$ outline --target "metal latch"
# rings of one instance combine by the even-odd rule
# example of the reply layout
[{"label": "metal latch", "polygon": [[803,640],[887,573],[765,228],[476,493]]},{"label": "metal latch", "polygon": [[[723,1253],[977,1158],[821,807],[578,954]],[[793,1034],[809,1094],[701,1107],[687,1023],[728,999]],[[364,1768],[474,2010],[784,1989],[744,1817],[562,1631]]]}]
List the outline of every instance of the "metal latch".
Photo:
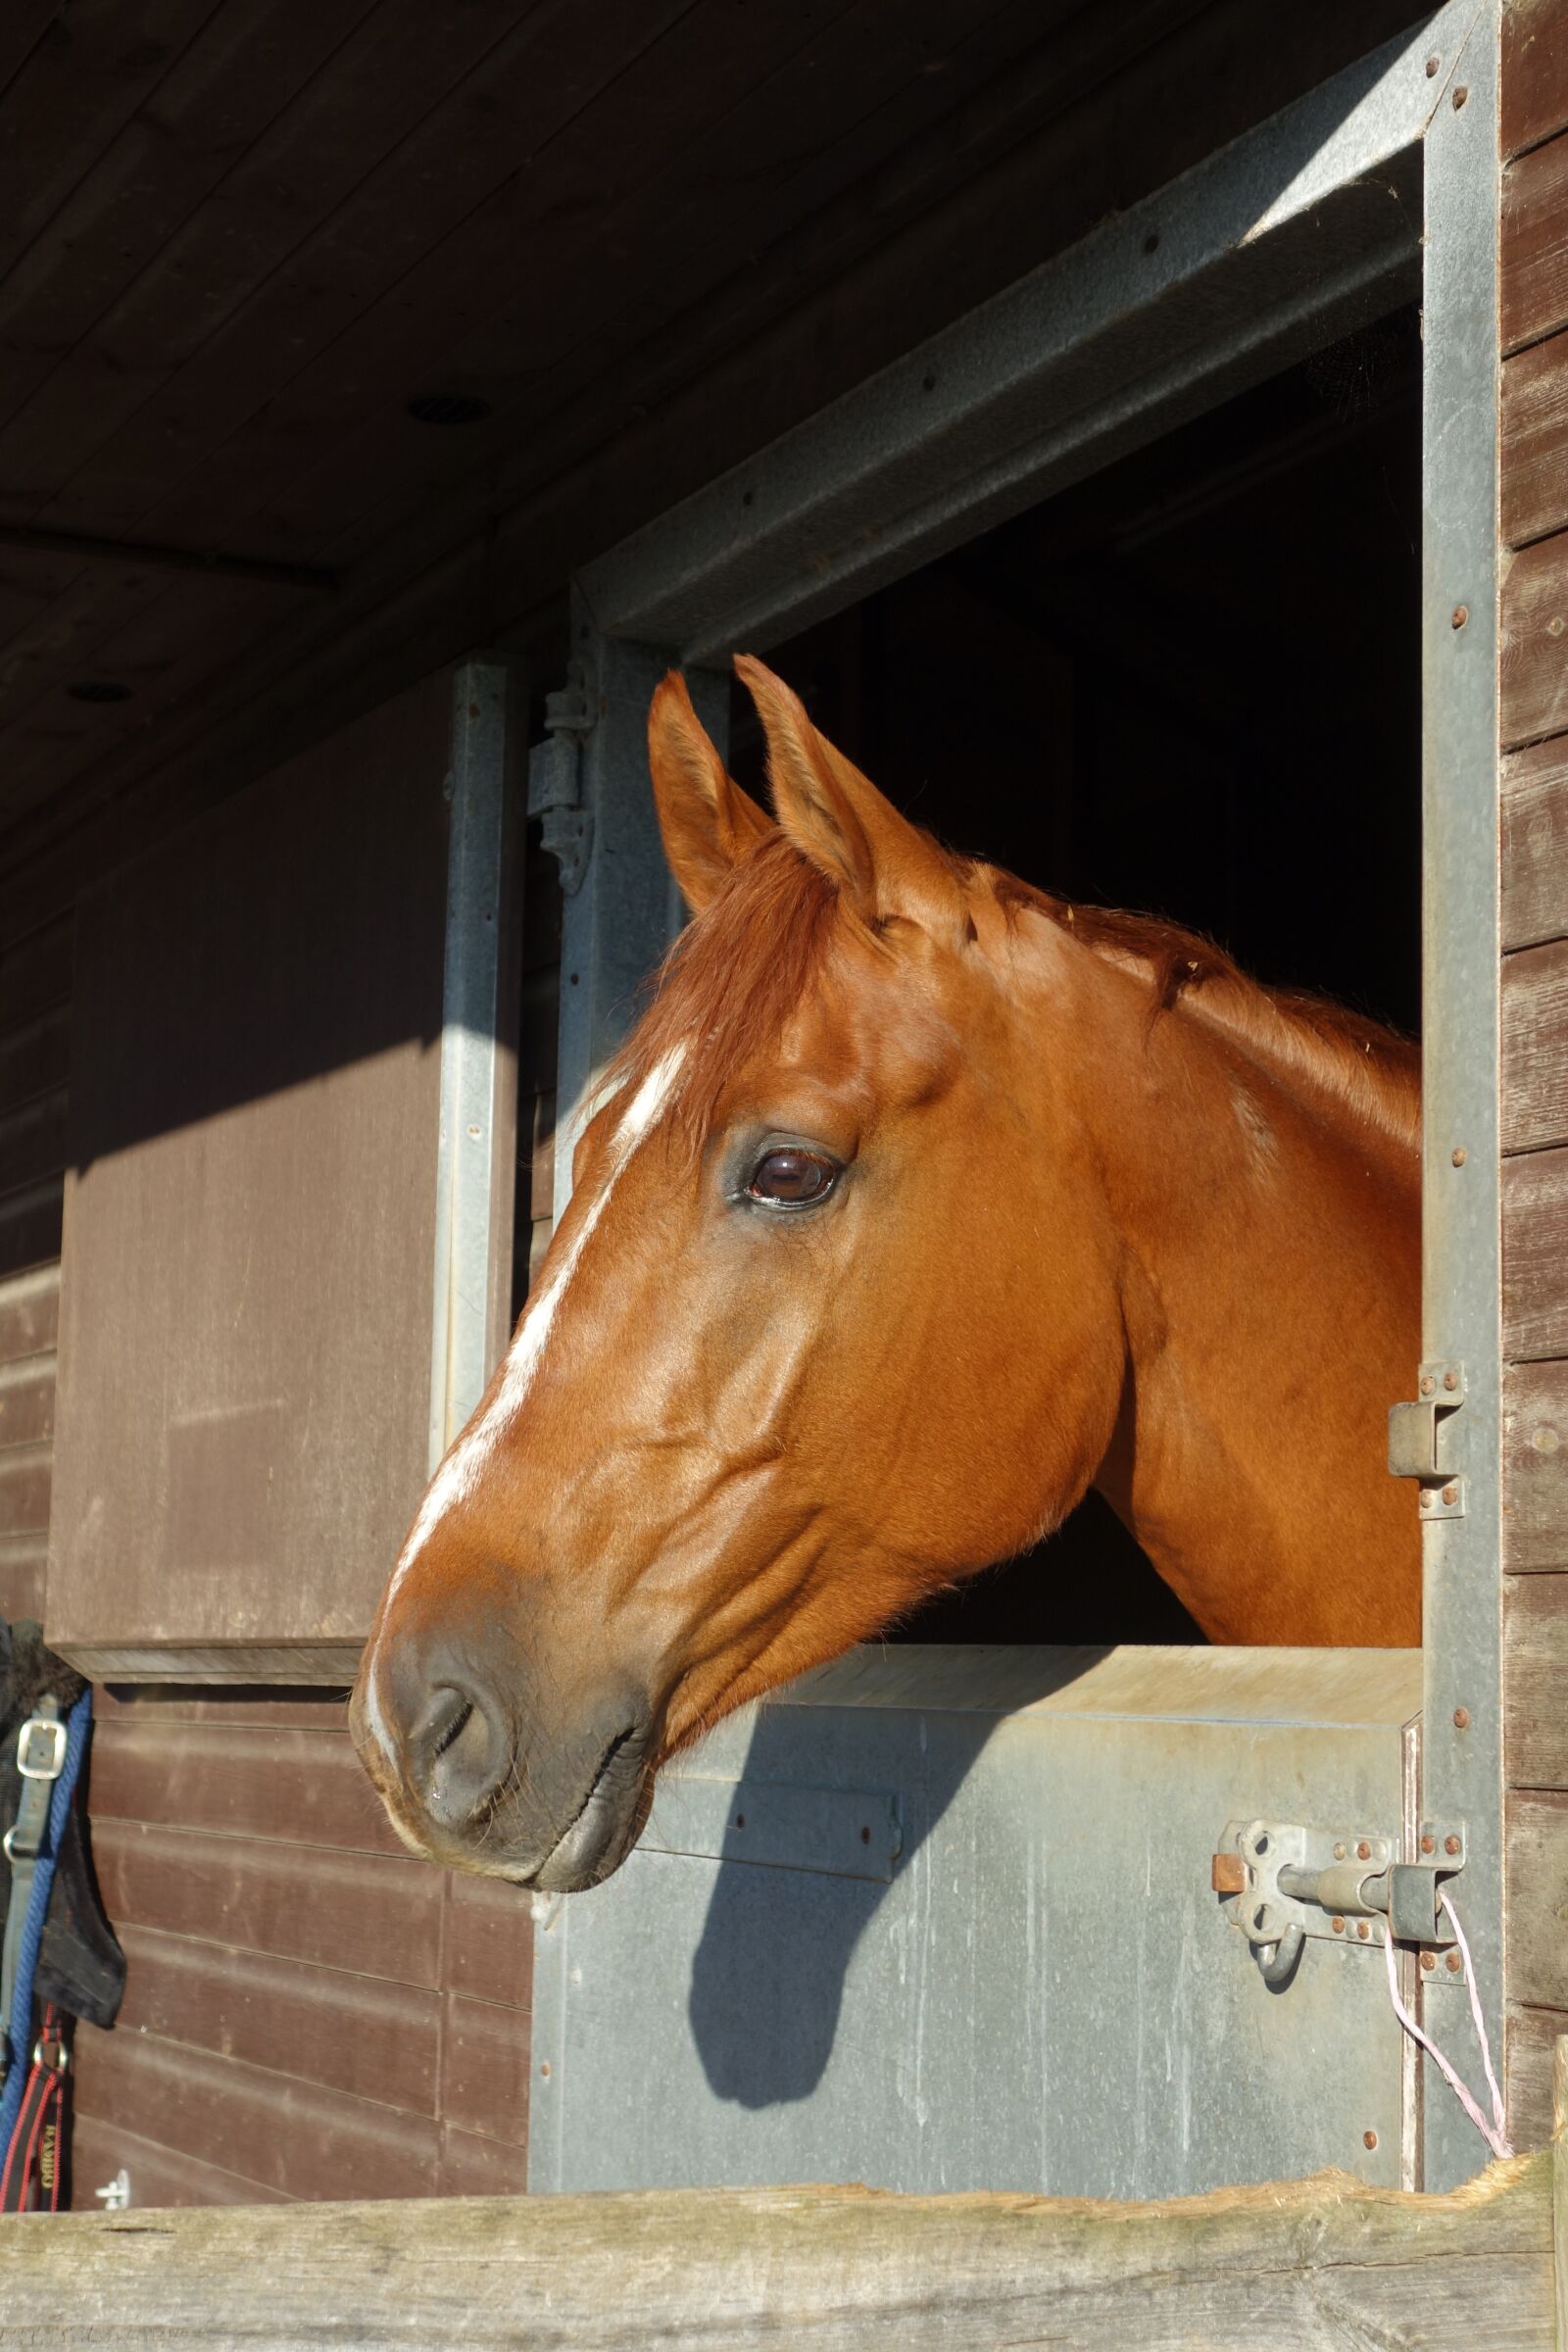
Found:
[{"label": "metal latch", "polygon": [[1389,1412],[1388,1463],[1391,1475],[1418,1480],[1423,1518],[1462,1518],[1465,1513],[1465,1481],[1448,1463],[1447,1428],[1453,1414],[1464,1405],[1466,1391],[1464,1367],[1460,1362],[1424,1362],[1418,1369],[1418,1399],[1394,1405]]},{"label": "metal latch", "polygon": [[563,892],[569,897],[579,889],[586,870],[592,836],[592,814],[581,804],[581,746],[594,724],[591,697],[586,683],[574,662],[565,687],[545,697],[546,739],[530,749],[528,766],[528,814],[540,818],[542,847],[557,858]]},{"label": "metal latch", "polygon": [[1211,1864],[1211,1883],[1231,1923],[1245,1935],[1267,1984],[1280,1986],[1291,1979],[1308,1937],[1378,1949],[1391,1934],[1396,1941],[1446,1951],[1456,1939],[1439,1905],[1444,1883],[1464,1868],[1465,1843],[1462,1829],[1423,1825],[1419,1861],[1396,1860],[1396,1841],[1377,1835],[1332,1831],[1254,1819],[1228,1822]]}]

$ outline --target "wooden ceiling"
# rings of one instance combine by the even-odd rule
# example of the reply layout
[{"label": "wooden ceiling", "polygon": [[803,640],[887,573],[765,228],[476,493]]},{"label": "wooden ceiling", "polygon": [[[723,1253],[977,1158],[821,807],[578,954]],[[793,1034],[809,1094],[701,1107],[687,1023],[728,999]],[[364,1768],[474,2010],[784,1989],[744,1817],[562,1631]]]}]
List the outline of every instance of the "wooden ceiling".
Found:
[{"label": "wooden ceiling", "polygon": [[[1151,55],[1201,16],[1234,50],[1236,8],[1194,0],[13,0],[0,23],[0,862],[12,865],[259,694],[289,697],[317,646],[397,642],[400,601],[440,580],[456,639],[514,622],[532,593],[516,551],[549,485],[609,461],[720,362],[1062,118],[1136,55]],[[989,291],[984,246],[1010,257],[1017,230],[993,211],[955,282]],[[636,520],[587,499],[567,566]],[[713,441],[727,463],[747,442],[748,418],[728,415]],[[468,422],[420,421],[410,403],[466,402]],[[1353,54],[1407,10],[1373,7]],[[805,337],[840,331],[801,311]],[[410,604],[405,645],[424,643]]]}]

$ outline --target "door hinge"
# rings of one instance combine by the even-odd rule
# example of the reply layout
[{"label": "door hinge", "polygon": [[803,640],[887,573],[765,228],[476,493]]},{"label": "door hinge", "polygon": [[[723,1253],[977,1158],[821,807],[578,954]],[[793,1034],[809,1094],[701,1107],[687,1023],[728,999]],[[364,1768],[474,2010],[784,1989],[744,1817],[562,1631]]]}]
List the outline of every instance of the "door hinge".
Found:
[{"label": "door hinge", "polygon": [[1462,1518],[1465,1514],[1465,1479],[1448,1461],[1448,1429],[1453,1415],[1463,1407],[1467,1391],[1463,1364],[1440,1360],[1419,1366],[1417,1400],[1394,1404],[1389,1413],[1388,1463],[1392,1475],[1419,1481],[1419,1502],[1423,1518]]},{"label": "door hinge", "polygon": [[528,763],[528,815],[541,819],[541,844],[558,861],[562,890],[569,898],[580,888],[587,866],[592,841],[592,812],[581,804],[581,748],[594,723],[591,693],[574,662],[565,687],[545,697],[546,739],[530,748]]},{"label": "door hinge", "polygon": [[1465,1842],[1462,1827],[1426,1823],[1421,1830],[1419,1861],[1396,1860],[1397,1841],[1385,1836],[1353,1831],[1323,1831],[1299,1825],[1254,1819],[1227,1823],[1211,1864],[1211,1884],[1231,1924],[1245,1936],[1267,1983],[1275,1986],[1291,1981],[1307,1937],[1376,1950],[1388,1939],[1446,1953],[1456,1938],[1440,1906],[1443,1888],[1464,1866]]}]

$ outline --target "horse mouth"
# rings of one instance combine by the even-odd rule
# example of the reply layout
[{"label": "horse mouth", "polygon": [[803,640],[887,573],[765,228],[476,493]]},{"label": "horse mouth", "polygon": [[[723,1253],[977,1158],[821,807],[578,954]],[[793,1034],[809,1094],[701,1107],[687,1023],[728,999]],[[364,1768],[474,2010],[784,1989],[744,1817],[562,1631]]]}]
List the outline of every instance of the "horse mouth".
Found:
[{"label": "horse mouth", "polygon": [[651,1795],[651,1776],[647,1770],[651,1727],[646,1724],[627,1726],[609,1742],[578,1808],[546,1856],[533,1870],[515,1874],[518,1884],[549,1892],[580,1891],[604,1881],[625,1860],[644,1825]]}]

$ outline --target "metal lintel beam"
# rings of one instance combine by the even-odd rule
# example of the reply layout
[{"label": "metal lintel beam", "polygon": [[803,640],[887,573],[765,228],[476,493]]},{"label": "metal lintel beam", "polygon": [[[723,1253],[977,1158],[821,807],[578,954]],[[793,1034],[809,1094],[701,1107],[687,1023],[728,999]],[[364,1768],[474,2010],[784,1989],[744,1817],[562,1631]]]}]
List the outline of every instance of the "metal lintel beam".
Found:
[{"label": "metal lintel beam", "polygon": [[1426,73],[1427,56],[1459,46],[1478,0],[1454,0],[1430,23],[1381,49],[981,306],[602,557],[582,574],[581,591],[601,632],[672,646],[692,662],[776,642],[1061,487],[1418,289],[1420,259],[1420,146],[1445,84]]}]

